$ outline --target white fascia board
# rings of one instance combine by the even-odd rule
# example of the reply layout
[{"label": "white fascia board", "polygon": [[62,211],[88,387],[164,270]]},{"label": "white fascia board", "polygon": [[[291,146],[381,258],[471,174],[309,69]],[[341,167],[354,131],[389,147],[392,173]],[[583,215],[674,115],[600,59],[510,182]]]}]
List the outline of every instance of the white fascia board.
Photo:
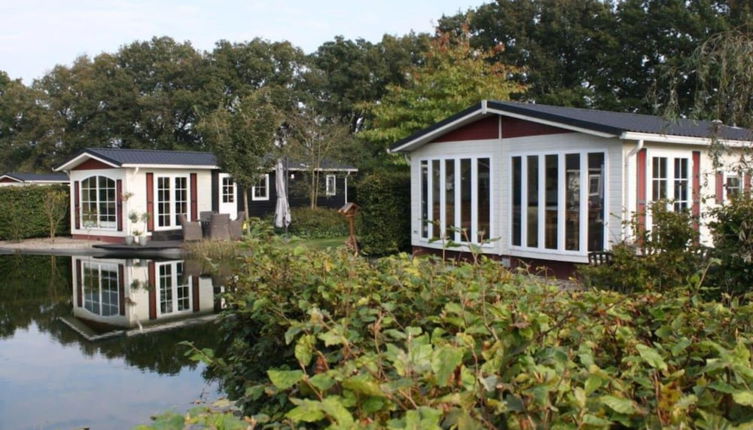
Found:
[{"label": "white fascia board", "polygon": [[392,149],[388,149],[388,153],[395,153],[407,150],[410,151],[415,149],[411,147],[418,145],[419,146],[430,141],[439,135],[442,135],[450,129],[464,123],[473,118],[484,114],[485,105],[476,110],[447,124],[413,140],[405,143],[399,147]]},{"label": "white fascia board", "polygon": [[507,111],[490,108],[487,112],[528,121],[550,126],[569,130],[581,133],[607,138],[613,138],[618,136],[610,133],[601,132],[571,125],[553,121],[545,120],[531,116],[513,113]]},{"label": "white fascia board", "polygon": [[[343,168],[322,168],[318,169],[314,169],[317,171],[322,172],[348,172],[352,173],[354,172],[358,172],[358,169],[352,168],[347,169]],[[305,168],[300,168],[294,167],[296,168],[290,168],[286,169],[286,170],[294,172],[298,171],[302,171],[305,172],[310,170]]]},{"label": "white fascia board", "polygon": [[219,166],[205,165],[183,165],[161,164],[142,164],[124,164],[120,167],[127,168],[132,168],[155,169],[176,169],[199,170],[210,170],[219,169]]},{"label": "white fascia board", "polygon": [[[624,132],[620,137],[625,140],[643,140],[648,142],[669,143],[707,146],[711,144],[712,139],[708,138],[671,135],[635,132]],[[753,141],[730,140],[724,139],[718,139],[718,142],[724,145],[735,147],[753,146]]]},{"label": "white fascia board", "polygon": [[94,159],[112,167],[117,168],[121,167],[109,161],[105,160],[101,158],[85,152],[64,164],[54,169],[54,171],[64,171],[74,169],[78,164],[82,164],[79,160],[85,157],[87,158]]}]

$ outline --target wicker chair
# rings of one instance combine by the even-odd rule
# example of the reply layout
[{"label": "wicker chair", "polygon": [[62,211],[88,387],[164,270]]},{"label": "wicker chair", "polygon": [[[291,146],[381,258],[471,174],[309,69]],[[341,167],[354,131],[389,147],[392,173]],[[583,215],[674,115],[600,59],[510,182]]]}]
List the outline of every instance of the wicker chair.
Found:
[{"label": "wicker chair", "polygon": [[246,212],[242,211],[237,214],[236,220],[229,221],[229,232],[231,240],[238,240],[242,239],[243,233],[243,225],[245,218],[245,213]]},{"label": "wicker chair", "polygon": [[183,241],[199,241],[203,239],[202,231],[201,222],[189,222],[184,215],[178,215],[178,221],[182,227],[183,237]]},{"label": "wicker chair", "polygon": [[209,228],[209,236],[211,240],[230,240],[230,232],[229,228],[230,222],[230,216],[227,214],[218,214],[214,213],[211,217]]}]

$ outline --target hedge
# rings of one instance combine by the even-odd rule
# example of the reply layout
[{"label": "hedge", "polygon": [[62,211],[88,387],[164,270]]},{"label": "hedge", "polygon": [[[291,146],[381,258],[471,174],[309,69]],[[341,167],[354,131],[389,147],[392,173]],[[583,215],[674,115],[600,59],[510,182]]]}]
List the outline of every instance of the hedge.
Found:
[{"label": "hedge", "polygon": [[[29,238],[49,236],[49,223],[44,211],[44,203],[49,192],[62,191],[68,194],[70,188],[66,185],[50,185],[48,186],[9,186],[0,188],[0,240],[18,240]],[[57,235],[70,235],[70,219],[69,211],[59,225]]]},{"label": "hedge", "polygon": [[411,219],[410,172],[408,166],[390,166],[372,172],[364,176],[357,184],[357,203],[361,208],[357,232],[361,245],[362,250],[368,255],[384,255],[409,250],[411,241],[410,229]]},{"label": "hedge", "polygon": [[292,222],[289,227],[289,232],[300,237],[311,238],[328,238],[339,237],[348,235],[348,227],[346,219],[334,209],[326,208],[315,208],[304,207],[300,208],[292,208],[291,213]]}]

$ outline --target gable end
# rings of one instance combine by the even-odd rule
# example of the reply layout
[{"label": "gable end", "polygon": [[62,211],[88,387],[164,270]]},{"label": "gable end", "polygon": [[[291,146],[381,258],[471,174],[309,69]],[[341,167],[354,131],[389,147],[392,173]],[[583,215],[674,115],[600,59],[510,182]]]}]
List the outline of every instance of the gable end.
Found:
[{"label": "gable end", "polygon": [[112,169],[113,166],[104,163],[98,160],[92,158],[85,161],[80,164],[71,170],[84,170],[105,169]]},{"label": "gable end", "polygon": [[502,138],[511,138],[531,136],[545,135],[565,133],[571,133],[574,131],[565,129],[520,119],[508,117],[502,117]]},{"label": "gable end", "polygon": [[472,123],[463,126],[447,133],[437,138],[432,142],[465,141],[474,140],[495,139],[499,138],[499,120],[497,115],[493,115],[481,119]]}]

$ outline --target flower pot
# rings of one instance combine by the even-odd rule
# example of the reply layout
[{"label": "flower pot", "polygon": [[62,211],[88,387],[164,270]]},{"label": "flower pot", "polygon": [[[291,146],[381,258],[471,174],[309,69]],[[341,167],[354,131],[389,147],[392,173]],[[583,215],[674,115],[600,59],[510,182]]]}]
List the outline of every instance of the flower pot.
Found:
[{"label": "flower pot", "polygon": [[134,242],[134,237],[129,235],[125,237],[125,244],[128,245],[132,245]]},{"label": "flower pot", "polygon": [[140,236],[139,239],[139,244],[142,246],[146,246],[149,241],[149,237],[147,236]]}]

